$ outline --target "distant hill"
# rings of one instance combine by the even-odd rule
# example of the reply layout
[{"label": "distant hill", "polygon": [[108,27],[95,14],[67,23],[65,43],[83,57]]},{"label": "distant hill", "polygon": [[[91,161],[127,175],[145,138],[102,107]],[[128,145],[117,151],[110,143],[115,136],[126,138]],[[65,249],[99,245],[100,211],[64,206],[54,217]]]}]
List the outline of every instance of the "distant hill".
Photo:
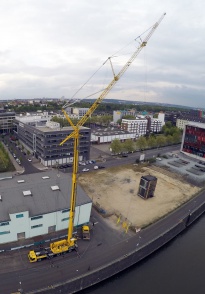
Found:
[{"label": "distant hill", "polygon": [[[107,103],[122,104],[129,105],[127,104],[138,105],[152,105],[159,106],[179,108],[189,109],[193,109],[193,107],[186,106],[173,104],[166,103],[152,102],[134,101],[130,100],[126,100],[110,99],[105,99],[101,102],[103,103]],[[93,103],[96,99],[84,99],[80,101],[89,102]]]}]

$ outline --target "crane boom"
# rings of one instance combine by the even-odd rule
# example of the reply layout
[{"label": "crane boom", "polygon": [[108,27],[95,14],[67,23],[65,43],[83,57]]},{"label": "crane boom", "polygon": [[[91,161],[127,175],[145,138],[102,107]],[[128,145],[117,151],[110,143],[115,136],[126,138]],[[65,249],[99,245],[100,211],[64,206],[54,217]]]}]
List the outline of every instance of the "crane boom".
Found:
[{"label": "crane boom", "polygon": [[[76,127],[79,127],[83,125],[94,111],[96,110],[98,106],[111,90],[117,82],[126,71],[138,55],[142,49],[146,46],[148,41],[151,37],[163,19],[166,14],[165,12],[155,24],[154,24],[149,32],[141,43],[136,50],[129,59],[117,75],[114,75],[114,78],[92,105],[86,113],[80,120],[76,125]],[[74,137],[75,128],[74,127],[74,132],[72,133],[63,140],[60,145],[61,145],[71,138]]]},{"label": "crane boom", "polygon": [[156,30],[160,23],[163,19],[166,14],[165,12],[161,17],[158,22],[155,23],[150,31],[143,41],[141,43],[137,49],[123,67],[120,71],[113,79],[107,87],[97,99],[90,108],[87,112],[81,119],[77,124],[78,126],[82,126],[90,116],[96,109],[98,106],[107,95],[121,77],[132,63],[138,55],[140,52],[146,45],[149,39],[150,39],[154,32]]},{"label": "crane boom", "polygon": [[[58,253],[62,253],[70,248],[74,248],[75,244],[75,239],[71,236],[73,235],[73,231],[75,212],[76,199],[77,191],[77,183],[78,161],[78,155],[80,132],[80,127],[84,125],[84,124],[90,116],[96,109],[105,97],[110,91],[132,63],[140,52],[147,44],[148,41],[155,31],[166,14],[165,12],[161,17],[158,22],[155,23],[147,35],[126,63],[117,75],[114,74],[114,70],[112,69],[114,77],[113,79],[96,100],[85,114],[75,126],[72,121],[69,117],[64,109],[62,110],[66,118],[70,124],[74,128],[73,132],[64,139],[60,144],[61,145],[71,138],[75,139],[74,140],[74,156],[73,160],[72,183],[71,192],[70,209],[68,231],[68,235],[67,240],[63,240],[54,242],[49,245],[53,253],[57,254]],[[112,63],[111,66],[112,68]]]}]

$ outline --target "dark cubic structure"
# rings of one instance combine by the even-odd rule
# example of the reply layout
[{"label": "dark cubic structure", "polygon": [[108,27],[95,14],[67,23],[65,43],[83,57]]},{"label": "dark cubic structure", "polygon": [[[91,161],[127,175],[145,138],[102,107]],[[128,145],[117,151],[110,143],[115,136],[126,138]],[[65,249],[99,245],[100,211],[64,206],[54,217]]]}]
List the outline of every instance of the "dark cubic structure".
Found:
[{"label": "dark cubic structure", "polygon": [[153,176],[149,175],[145,176],[142,176],[140,182],[139,186],[138,195],[143,198],[146,199],[154,197],[154,193],[156,186],[157,182],[157,178]]}]

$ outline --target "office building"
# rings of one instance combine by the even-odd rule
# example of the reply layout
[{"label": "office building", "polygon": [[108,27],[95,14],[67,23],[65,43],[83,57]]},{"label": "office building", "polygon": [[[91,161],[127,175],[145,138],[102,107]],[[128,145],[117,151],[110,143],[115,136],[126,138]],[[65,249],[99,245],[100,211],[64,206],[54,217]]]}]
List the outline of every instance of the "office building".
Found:
[{"label": "office building", "polygon": [[[73,127],[68,127],[60,128],[60,124],[55,122],[50,121],[45,117],[37,117],[18,117],[15,119],[16,131],[19,142],[45,166],[52,166],[60,164],[68,163],[72,163],[73,161],[74,152],[73,139],[69,139],[61,147],[60,144],[67,136],[73,132]],[[79,161],[90,159],[90,129],[85,127],[80,127],[79,154]]]}]

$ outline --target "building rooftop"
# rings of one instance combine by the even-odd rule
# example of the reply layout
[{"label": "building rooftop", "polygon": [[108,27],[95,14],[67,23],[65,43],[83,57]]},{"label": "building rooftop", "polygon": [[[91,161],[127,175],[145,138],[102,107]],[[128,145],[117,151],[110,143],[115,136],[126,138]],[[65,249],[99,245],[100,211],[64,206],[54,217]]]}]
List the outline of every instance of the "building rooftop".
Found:
[{"label": "building rooftop", "polygon": [[112,127],[108,127],[110,128],[100,128],[92,130],[91,131],[92,135],[99,136],[110,136],[115,135],[130,134],[130,132],[116,128]]},{"label": "building rooftop", "polygon": [[177,119],[186,120],[192,122],[194,122],[205,123],[205,118],[203,117],[199,118],[201,117],[199,117],[188,115],[182,115]]},{"label": "building rooftop", "polygon": [[[0,206],[0,221],[10,221],[9,213],[16,213],[25,211],[29,211],[29,217],[33,216],[40,215],[60,210],[66,209],[70,207],[71,179],[71,176],[55,170],[51,170],[49,171],[36,173],[34,174],[20,175],[15,177],[11,179],[0,179],[0,193],[1,197]],[[77,188],[77,194],[76,205],[80,205],[85,204],[91,202],[91,200],[79,185]]]},{"label": "building rooftop", "polygon": [[[69,131],[67,132],[73,131],[73,127],[70,126],[61,128],[58,127],[54,128],[49,127],[45,125],[41,126],[37,125],[38,126],[32,126],[34,127],[38,130],[42,132],[50,132],[59,131],[64,132]],[[82,126],[81,125],[80,130],[82,130],[89,129],[89,128]]]},{"label": "building rooftop", "polygon": [[200,128],[203,128],[204,130],[205,126],[205,121],[204,123],[198,122],[194,122],[192,121],[188,123],[187,126],[192,126]]}]

